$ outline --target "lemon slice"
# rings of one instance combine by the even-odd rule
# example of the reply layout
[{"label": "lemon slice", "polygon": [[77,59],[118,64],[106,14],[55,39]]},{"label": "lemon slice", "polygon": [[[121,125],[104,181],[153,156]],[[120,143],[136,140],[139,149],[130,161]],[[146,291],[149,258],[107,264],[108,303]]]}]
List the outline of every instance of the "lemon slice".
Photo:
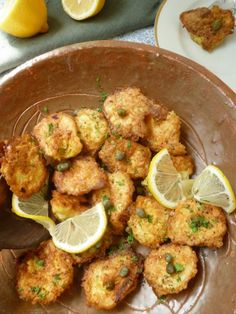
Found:
[{"label": "lemon slice", "polygon": [[48,30],[47,17],[47,8],[44,0],[6,0],[3,7],[0,11],[0,29],[14,36],[22,38],[30,37],[38,33],[46,32]]},{"label": "lemon slice", "polygon": [[194,198],[200,202],[211,204],[223,208],[227,213],[231,213],[235,209],[236,205],[236,201],[234,193],[230,184],[228,180],[224,174],[220,169],[212,165],[207,166],[195,180],[193,184],[192,191]]},{"label": "lemon slice", "polygon": [[156,200],[164,206],[173,209],[177,206],[179,202],[186,199],[183,188],[182,182],[182,178],[181,173],[178,173],[174,166],[170,156],[167,149],[163,149],[154,156],[150,164],[147,178],[147,182],[149,190]]},{"label": "lemon slice", "polygon": [[107,220],[106,213],[104,207],[102,203],[98,203],[93,207],[79,215],[70,218],[65,221],[60,223],[55,227],[55,231],[52,238],[54,243],[58,248],[70,253],[80,253],[88,249],[101,239],[106,229],[107,224]]},{"label": "lemon slice", "polygon": [[93,16],[99,13],[102,9],[105,3],[105,0],[62,0],[62,4],[65,12],[71,17],[76,20],[83,20]]},{"label": "lemon slice", "polygon": [[12,200],[12,211],[17,215],[24,218],[29,218],[42,225],[48,230],[51,235],[54,233],[55,225],[54,221],[50,218],[48,216],[48,203],[45,199],[46,192],[47,190],[47,186],[45,186],[40,192],[36,193],[26,200],[23,200],[19,198],[14,194],[13,193]]}]

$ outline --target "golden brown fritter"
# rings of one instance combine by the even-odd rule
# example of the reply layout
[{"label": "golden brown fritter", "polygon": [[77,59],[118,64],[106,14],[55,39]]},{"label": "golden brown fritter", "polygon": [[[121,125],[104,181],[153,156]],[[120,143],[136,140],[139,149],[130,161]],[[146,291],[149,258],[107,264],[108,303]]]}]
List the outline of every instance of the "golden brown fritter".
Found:
[{"label": "golden brown fritter", "polygon": [[99,167],[94,158],[90,157],[80,157],[80,158],[73,160],[71,166],[69,170],[63,172],[55,171],[53,177],[53,181],[57,189],[61,193],[65,193],[71,195],[76,195],[74,196],[82,195],[88,193],[93,190],[102,189],[107,183],[107,177],[104,171]]},{"label": "golden brown fritter", "polygon": [[92,197],[93,204],[95,204],[102,201],[109,215],[109,221],[111,225],[113,233],[118,234],[122,234],[125,229],[129,215],[128,207],[132,202],[132,198],[134,190],[134,185],[129,175],[122,171],[118,171],[108,175],[109,186],[101,190],[94,191]]},{"label": "golden brown fritter", "polygon": [[5,148],[5,155],[3,158],[1,166],[1,172],[12,192],[16,194],[19,198],[29,198],[33,194],[39,191],[44,185],[48,175],[48,172],[46,166],[46,162],[40,153],[39,148],[37,144],[33,138],[29,135],[25,134],[25,135],[10,140]]},{"label": "golden brown fritter", "polygon": [[189,33],[191,37],[196,43],[200,45],[206,50],[211,51],[223,42],[226,36],[233,33],[235,20],[231,10],[224,10],[217,6],[213,6],[212,8],[203,7],[188,11],[182,12],[180,16],[180,20]]},{"label": "golden brown fritter", "polygon": [[120,138],[112,137],[107,139],[99,153],[99,157],[108,168],[109,172],[114,172],[120,170],[130,175],[132,179],[140,178],[144,178],[147,176],[151,155],[149,148],[135,142]]},{"label": "golden brown fritter", "polygon": [[183,155],[186,153],[186,149],[184,145],[180,143],[180,131],[181,123],[180,118],[176,115],[174,111],[168,112],[167,119],[160,121],[150,116],[147,120],[148,132],[145,138],[146,140],[147,146],[151,148],[155,152],[157,152],[166,147],[171,155]]},{"label": "golden brown fritter", "polygon": [[81,213],[86,210],[90,208],[88,201],[85,197],[81,196],[75,196],[71,195],[63,194],[55,190],[52,193],[52,199],[50,200],[51,208],[52,211],[54,215],[59,221],[63,221],[68,218],[70,218]]},{"label": "golden brown fritter", "polygon": [[144,265],[144,275],[146,279],[153,289],[155,293],[159,296],[178,293],[183,290],[186,289],[189,282],[197,273],[197,256],[193,249],[187,246],[184,246],[173,244],[162,245],[158,250],[152,250],[146,259]]},{"label": "golden brown fritter", "polygon": [[75,118],[80,138],[82,142],[84,151],[92,154],[93,155],[96,153],[105,141],[108,135],[108,124],[102,113],[100,113],[96,110],[88,109],[82,109],[77,112],[77,114]]},{"label": "golden brown fritter", "polygon": [[78,264],[81,265],[90,262],[95,259],[98,258],[104,257],[107,249],[112,245],[114,238],[109,227],[107,229],[101,240],[98,242],[96,244],[86,251],[79,254],[72,254],[72,256],[74,260],[74,264]]},{"label": "golden brown fritter", "polygon": [[130,208],[131,214],[128,225],[131,229],[135,239],[141,244],[151,248],[157,248],[162,243],[166,240],[167,234],[167,226],[170,210],[164,207],[157,202],[153,197],[149,196],[138,196],[135,203],[134,202]]},{"label": "golden brown fritter", "polygon": [[184,155],[182,156],[171,156],[171,158],[173,162],[174,166],[178,172],[186,173],[188,177],[192,175],[194,171],[194,165],[192,157],[189,155]]},{"label": "golden brown fritter", "polygon": [[36,303],[47,304],[55,301],[71,284],[73,280],[73,268],[72,264],[73,260],[70,255],[56,248],[51,240],[42,243],[38,248],[28,252],[24,257],[19,260],[17,271],[17,282],[16,287],[20,298],[26,301],[30,301],[34,304]]},{"label": "golden brown fritter", "polygon": [[59,161],[77,156],[82,150],[82,145],[79,137],[77,133],[78,132],[77,128],[76,123],[72,116],[62,112],[58,112],[50,115],[44,118],[34,127],[33,134],[37,139],[42,150],[46,156],[50,157],[55,160]]},{"label": "golden brown fritter", "polygon": [[110,310],[114,308],[132,291],[137,287],[139,275],[142,271],[142,259],[136,254],[128,250],[109,256],[108,258],[96,261],[90,264],[84,275],[83,284],[88,305],[94,307],[99,310],[101,309]]},{"label": "golden brown fritter", "polygon": [[188,200],[180,203],[173,214],[169,219],[168,226],[168,236],[172,242],[180,244],[184,244],[192,246],[222,247],[223,243],[223,238],[227,230],[226,223],[226,219],[224,213],[222,209],[215,206],[206,204],[202,204],[194,200]]},{"label": "golden brown fritter", "polygon": [[104,113],[109,123],[110,128],[113,133],[120,135],[125,138],[131,139],[136,142],[139,138],[139,137],[143,138],[147,131],[145,123],[145,118],[149,113],[153,102],[141,93],[140,89],[132,87],[129,87],[116,92],[112,95],[108,96],[104,103],[103,108]]}]

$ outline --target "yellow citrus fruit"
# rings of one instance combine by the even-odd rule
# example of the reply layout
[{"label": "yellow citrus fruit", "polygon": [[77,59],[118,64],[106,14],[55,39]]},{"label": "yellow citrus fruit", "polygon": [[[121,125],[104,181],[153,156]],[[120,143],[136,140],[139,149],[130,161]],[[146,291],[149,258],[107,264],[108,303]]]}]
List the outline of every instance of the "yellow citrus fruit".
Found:
[{"label": "yellow citrus fruit", "polygon": [[3,7],[0,11],[0,29],[14,36],[22,38],[30,37],[39,33],[48,32],[47,15],[47,8],[44,0],[6,0]]},{"label": "yellow citrus fruit", "polygon": [[105,0],[62,0],[62,4],[65,12],[71,17],[76,20],[83,20],[93,16],[99,13],[102,9],[105,3]]}]

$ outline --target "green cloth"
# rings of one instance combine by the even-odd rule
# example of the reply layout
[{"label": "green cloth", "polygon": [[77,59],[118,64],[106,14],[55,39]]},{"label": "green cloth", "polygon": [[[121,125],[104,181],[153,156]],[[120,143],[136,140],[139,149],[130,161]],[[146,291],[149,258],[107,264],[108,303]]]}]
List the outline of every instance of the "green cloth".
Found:
[{"label": "green cloth", "polygon": [[63,10],[60,0],[48,0],[48,23],[50,28],[48,33],[36,36],[32,38],[24,39],[15,38],[0,31],[0,73],[16,66],[30,59],[47,51],[70,44],[84,41],[104,39],[109,39],[115,36],[139,29],[153,24],[157,10],[161,0],[107,0],[103,10],[96,16],[83,21],[76,21],[69,17]]}]

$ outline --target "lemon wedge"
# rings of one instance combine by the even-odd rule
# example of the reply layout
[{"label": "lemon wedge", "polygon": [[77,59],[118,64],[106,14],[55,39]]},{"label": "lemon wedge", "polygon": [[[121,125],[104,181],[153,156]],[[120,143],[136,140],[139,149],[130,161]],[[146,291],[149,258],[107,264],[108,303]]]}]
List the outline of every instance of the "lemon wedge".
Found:
[{"label": "lemon wedge", "polygon": [[45,199],[46,192],[47,190],[47,186],[45,186],[40,192],[36,193],[26,200],[21,199],[19,198],[14,194],[13,193],[12,200],[12,211],[17,215],[21,217],[31,219],[38,223],[42,225],[48,230],[51,235],[54,234],[55,224],[53,220],[49,217],[48,216],[48,203]]},{"label": "lemon wedge", "polygon": [[0,29],[14,36],[22,38],[30,37],[39,33],[48,32],[47,15],[47,8],[44,0],[6,0],[3,7],[0,11]]},{"label": "lemon wedge", "polygon": [[222,171],[218,167],[211,165],[207,166],[195,180],[192,187],[192,193],[195,199],[202,203],[206,203],[214,205],[222,208],[228,213],[232,213],[236,206],[236,202],[235,195],[229,181]]},{"label": "lemon wedge", "polygon": [[64,11],[71,17],[76,20],[83,20],[93,16],[99,13],[102,9],[105,3],[105,0],[62,0],[62,3]]}]

